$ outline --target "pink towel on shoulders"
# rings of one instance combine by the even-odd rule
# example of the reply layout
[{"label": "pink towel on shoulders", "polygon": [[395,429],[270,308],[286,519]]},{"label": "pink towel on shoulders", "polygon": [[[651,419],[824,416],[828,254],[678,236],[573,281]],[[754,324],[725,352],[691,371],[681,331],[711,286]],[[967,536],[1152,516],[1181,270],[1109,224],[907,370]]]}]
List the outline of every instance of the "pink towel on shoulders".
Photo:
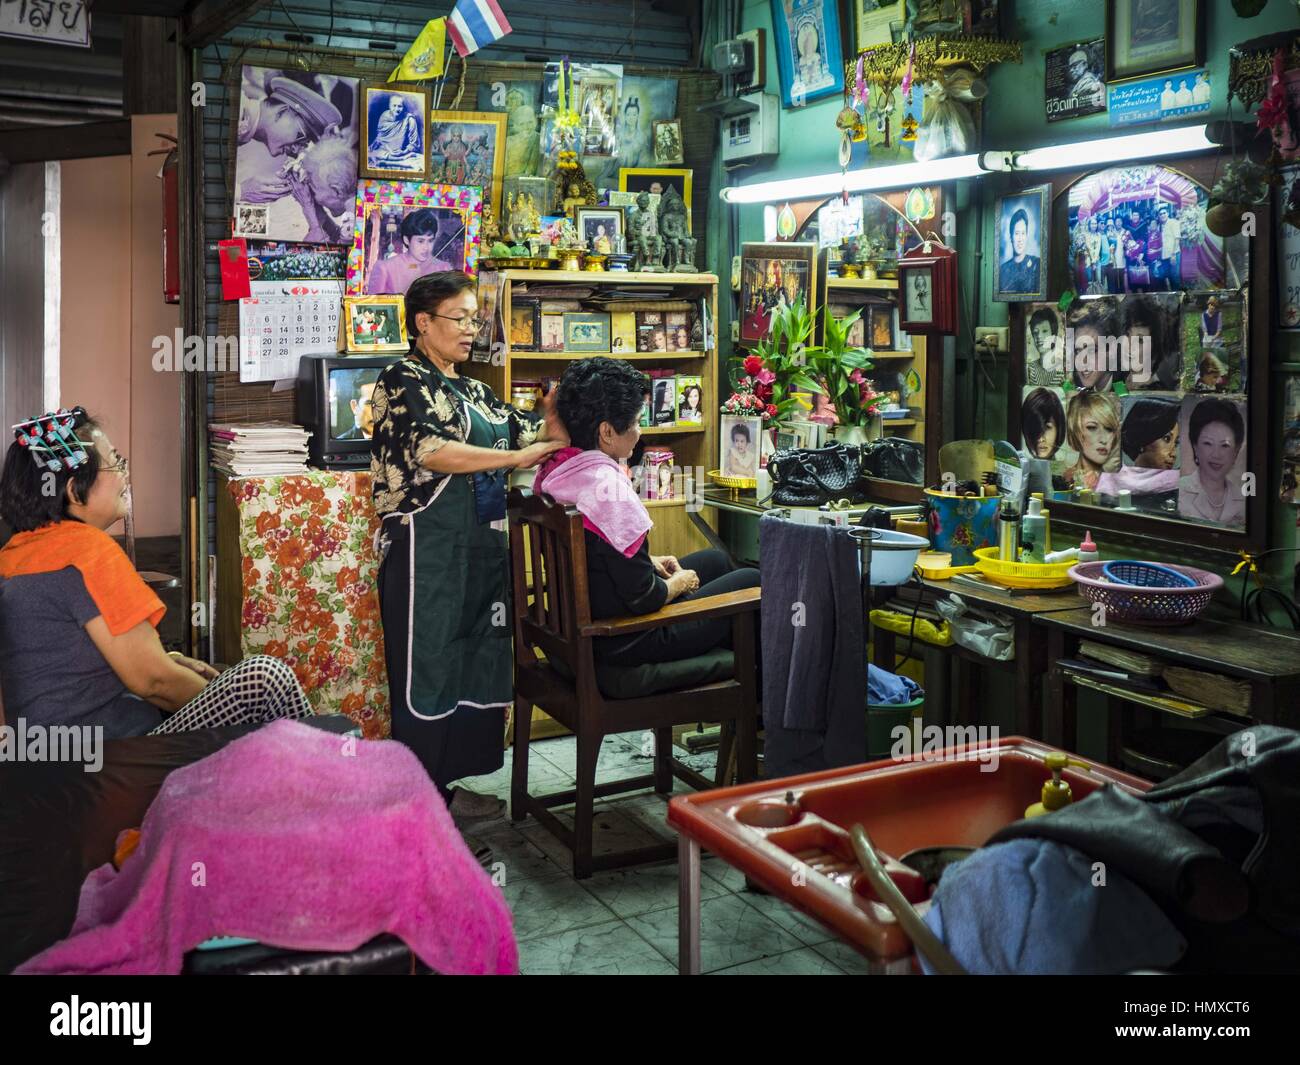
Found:
[{"label": "pink towel on shoulders", "polygon": [[559,450],[542,463],[534,479],[533,491],[544,492],[560,503],[575,506],[583,516],[585,526],[628,558],[636,554],[653,523],[644,504],[637,495],[624,467],[599,450],[582,450],[571,447]]},{"label": "pink towel on shoulders", "polygon": [[117,872],[110,863],[93,871],[83,884],[76,920],[69,936],[19,967],[16,972],[46,974],[179,974],[184,953],[213,936],[236,936],[294,950],[351,951],[381,933],[395,934],[435,971],[450,974],[516,973],[517,951],[510,912],[500,892],[467,848],[423,767],[406,747],[394,741],[362,741],[281,719],[168,776],[145,817],[138,847]]}]

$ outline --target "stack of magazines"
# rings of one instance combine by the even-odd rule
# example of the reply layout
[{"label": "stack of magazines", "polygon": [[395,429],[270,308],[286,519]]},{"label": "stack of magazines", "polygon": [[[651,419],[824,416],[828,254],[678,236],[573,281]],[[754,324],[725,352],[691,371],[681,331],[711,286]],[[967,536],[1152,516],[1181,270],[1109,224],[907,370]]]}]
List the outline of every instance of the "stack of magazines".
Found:
[{"label": "stack of magazines", "polygon": [[307,473],[309,431],[299,425],[282,422],[265,422],[249,424],[213,424],[209,426],[211,463],[214,468],[229,477],[273,476]]}]

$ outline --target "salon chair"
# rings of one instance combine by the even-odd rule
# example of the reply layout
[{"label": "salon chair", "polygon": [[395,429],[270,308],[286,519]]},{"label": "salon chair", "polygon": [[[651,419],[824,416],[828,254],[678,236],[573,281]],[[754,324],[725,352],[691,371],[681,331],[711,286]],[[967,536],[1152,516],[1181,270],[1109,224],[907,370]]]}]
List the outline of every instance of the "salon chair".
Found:
[{"label": "salon chair", "polygon": [[[591,619],[583,522],[579,511],[516,487],[508,499],[515,639],[515,725],[510,814],[516,822],[531,814],[572,851],[574,876],[582,880],[596,871],[670,858],[677,852],[671,843],[596,856],[591,852],[595,798],[653,787],[659,795],[670,796],[674,776],[700,790],[716,786],[726,771],[728,758],[719,752],[719,781],[710,781],[672,756],[672,727],[706,720],[721,722],[728,753],[734,736],[737,778],[742,782],[756,777],[756,708],[758,704],[755,633],[761,589],[753,588],[701,600],[672,603],[653,614],[615,619]],[[593,639],[640,632],[679,622],[730,616],[734,650],[718,649],[704,655],[672,662],[623,667],[595,663]],[[577,735],[576,788],[539,797],[528,791],[528,757],[532,708],[534,704]],[[655,737],[654,773],[599,785],[595,780],[598,756],[605,734],[651,729]],[[574,803],[572,830],[551,813],[553,807]]]}]

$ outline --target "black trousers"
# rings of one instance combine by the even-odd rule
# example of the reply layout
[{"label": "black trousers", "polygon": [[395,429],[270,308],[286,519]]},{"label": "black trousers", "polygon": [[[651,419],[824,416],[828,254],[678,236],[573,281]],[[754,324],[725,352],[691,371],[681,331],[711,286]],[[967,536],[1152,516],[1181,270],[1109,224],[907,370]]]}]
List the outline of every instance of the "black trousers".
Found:
[{"label": "black trousers", "polygon": [[[636,665],[672,661],[698,656],[717,648],[731,648],[733,618],[721,618],[682,622],[628,637],[607,637],[597,639],[595,650],[599,660],[618,665]],[[693,553],[678,560],[682,568],[696,571],[700,581],[699,588],[675,601],[692,601],[760,585],[758,569],[733,567],[725,552],[709,549]],[[753,614],[756,654],[760,646],[758,638],[758,611]]]}]

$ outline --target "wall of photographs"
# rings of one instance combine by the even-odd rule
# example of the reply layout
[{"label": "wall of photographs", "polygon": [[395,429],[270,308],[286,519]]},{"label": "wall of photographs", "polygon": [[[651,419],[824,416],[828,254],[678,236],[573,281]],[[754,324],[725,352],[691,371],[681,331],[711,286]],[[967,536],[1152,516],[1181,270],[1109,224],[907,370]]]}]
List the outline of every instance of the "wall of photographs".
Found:
[{"label": "wall of photographs", "polygon": [[[1258,399],[1267,356],[1267,328],[1250,323],[1267,322],[1269,237],[1264,226],[1252,242],[1244,236],[1218,237],[1204,226],[1208,196],[1199,164],[1189,164],[1186,171],[1163,165],[1133,165],[1059,179],[1051,185],[1052,205],[1044,240],[1053,248],[1050,271],[1044,260],[1046,298],[1000,292],[999,298],[1019,302],[1012,321],[1019,366],[1019,403],[1011,406],[1009,433],[1035,457],[1050,461],[1056,504],[1079,505],[1078,521],[1100,521],[1093,507],[1130,519],[1160,519],[1197,527],[1168,536],[1224,543],[1262,537],[1262,494],[1268,491],[1267,454],[1262,442],[1268,405]],[[1012,212],[1025,209],[1022,191],[998,199],[997,225],[1009,232]]]}]

